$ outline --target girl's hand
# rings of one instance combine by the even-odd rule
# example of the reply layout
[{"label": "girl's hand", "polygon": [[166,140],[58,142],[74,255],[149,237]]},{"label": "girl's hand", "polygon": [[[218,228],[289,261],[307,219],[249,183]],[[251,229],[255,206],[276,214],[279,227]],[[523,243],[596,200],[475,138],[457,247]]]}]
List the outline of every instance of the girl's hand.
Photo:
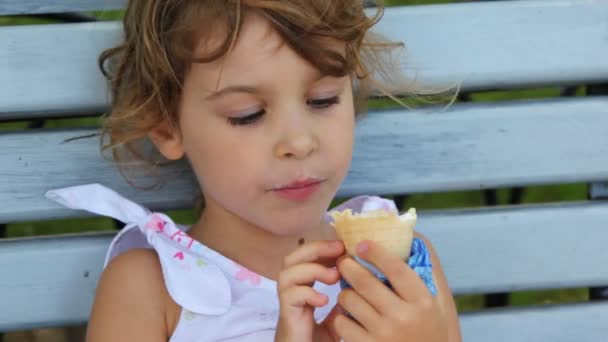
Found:
[{"label": "girl's hand", "polygon": [[338,262],[338,269],[343,277],[354,288],[342,291],[338,300],[340,306],[357,320],[355,321],[343,315],[338,315],[333,322],[336,333],[347,342],[370,341],[407,341],[444,342],[448,340],[448,325],[438,302],[431,294],[417,274],[402,260],[379,245],[370,241],[365,241],[359,244],[357,251],[360,257],[374,265],[385,274],[393,287],[392,291],[352,258],[344,258]]},{"label": "girl's hand", "polygon": [[279,276],[277,285],[280,304],[280,314],[275,337],[275,341],[303,341],[307,342],[316,341],[335,341],[333,334],[326,328],[336,315],[336,311],[332,312],[322,326],[317,326],[313,314],[315,308],[325,306],[328,302],[328,297],[315,291],[312,287],[315,281],[320,281],[329,285],[337,283],[340,278],[338,271],[332,267],[337,259],[345,252],[344,245],[338,241],[315,241],[301,246],[285,258],[284,267]]}]

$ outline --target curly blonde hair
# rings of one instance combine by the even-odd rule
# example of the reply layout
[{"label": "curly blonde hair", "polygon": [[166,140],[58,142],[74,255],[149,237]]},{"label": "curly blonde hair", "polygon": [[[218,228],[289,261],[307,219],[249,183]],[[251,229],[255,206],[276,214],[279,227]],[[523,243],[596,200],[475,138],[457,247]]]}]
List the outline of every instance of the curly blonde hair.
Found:
[{"label": "curly blonde hair", "polygon": [[[382,89],[385,95],[394,95],[376,79],[377,74],[388,78],[390,67],[382,57],[382,53],[402,47],[402,43],[387,42],[369,32],[383,15],[382,2],[378,3],[372,16],[365,13],[363,0],[170,0],[130,0],[123,19],[124,39],[119,45],[103,52],[99,59],[100,68],[109,82],[112,97],[111,110],[105,117],[102,132],[102,149],[111,151],[116,162],[143,161],[156,165],[162,160],[159,153],[147,153],[143,146],[149,132],[164,121],[174,128],[178,126],[177,108],[184,79],[192,63],[205,63],[220,59],[229,53],[239,35],[244,15],[254,12],[265,18],[294,51],[317,68],[322,74],[338,77],[350,75],[356,83],[355,92],[356,115],[364,112],[369,89]],[[222,43],[202,57],[192,55],[198,41],[207,37],[217,38],[218,33],[223,35]],[[336,51],[336,44],[328,44],[328,40],[341,42],[346,47],[344,51]],[[407,93],[408,89],[400,89],[400,94]]]}]

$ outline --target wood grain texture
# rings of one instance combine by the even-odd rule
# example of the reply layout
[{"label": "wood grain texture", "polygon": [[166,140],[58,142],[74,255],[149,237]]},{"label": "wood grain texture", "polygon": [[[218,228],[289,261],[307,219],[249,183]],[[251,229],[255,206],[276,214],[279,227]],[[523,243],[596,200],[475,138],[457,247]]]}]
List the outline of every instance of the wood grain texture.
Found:
[{"label": "wood grain texture", "polygon": [[[460,83],[465,90],[505,88],[520,86],[532,86],[602,82],[608,78],[608,41],[605,37],[607,29],[608,2],[601,0],[537,0],[533,1],[506,1],[389,8],[377,28],[378,32],[396,41],[406,42],[407,51],[402,57],[400,65],[406,76],[422,84],[447,87]],[[103,112],[107,108],[108,99],[106,88],[96,64],[97,57],[102,50],[116,44],[121,36],[119,23],[94,23],[9,27],[0,27],[0,76],[0,119],[12,119],[28,117],[65,116]]]},{"label": "wood grain texture", "polygon": [[[453,293],[464,294],[503,291],[590,286],[608,283],[608,270],[597,266],[608,264],[608,250],[605,246],[608,236],[605,224],[608,213],[608,203],[583,203],[527,207],[427,212],[421,212],[418,229],[431,240],[439,254]],[[0,310],[0,331],[86,322],[103,261],[113,233],[103,233],[64,237],[0,241],[0,269],[11,276],[0,279],[0,301],[5,309]],[[601,341],[597,337],[606,332],[608,309],[605,304],[587,306],[560,307],[486,313],[462,316],[462,325],[466,341],[514,341],[513,330],[519,326],[517,341],[571,341],[573,336],[585,336],[585,341]]]},{"label": "wood grain texture", "polygon": [[[517,103],[509,105],[455,106],[446,112],[411,112],[400,110],[371,113],[358,123],[354,157],[351,169],[339,193],[340,198],[368,193],[385,194],[485,189],[504,186],[597,181],[608,179],[608,100],[604,98],[580,98],[568,100]],[[82,214],[67,210],[43,198],[43,194],[49,189],[88,183],[101,183],[154,210],[188,207],[199,192],[188,167],[184,163],[167,168],[161,173],[166,185],[158,191],[139,191],[125,182],[112,162],[101,157],[97,137],[64,142],[76,136],[95,133],[89,130],[28,131],[0,134],[0,179],[10,179],[0,184],[0,222],[10,222],[78,216]],[[150,185],[151,178],[136,177],[137,185]]]},{"label": "wood grain texture", "polygon": [[461,321],[464,341],[484,342],[488,341],[499,342],[535,342],[540,341],[563,342],[579,341],[594,342],[604,341],[608,332],[608,303],[589,303],[583,304],[535,308],[515,309],[470,315],[463,315]]},{"label": "wood grain texture", "polygon": [[40,14],[52,13],[77,12],[99,10],[115,10],[124,8],[126,4],[126,0],[46,0],[42,1],[38,0],[0,0],[0,15],[17,15]]}]

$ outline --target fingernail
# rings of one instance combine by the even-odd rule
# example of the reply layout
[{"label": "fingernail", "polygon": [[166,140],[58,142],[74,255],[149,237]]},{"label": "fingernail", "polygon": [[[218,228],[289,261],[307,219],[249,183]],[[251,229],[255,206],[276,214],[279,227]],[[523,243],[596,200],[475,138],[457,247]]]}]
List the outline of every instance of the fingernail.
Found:
[{"label": "fingernail", "polygon": [[342,244],[342,242],[340,241],[334,240],[336,241],[332,241],[331,243],[331,247],[333,248],[337,248],[341,246]]},{"label": "fingernail", "polygon": [[369,249],[369,241],[363,241],[358,244],[356,249],[358,254],[362,254],[366,253]]}]

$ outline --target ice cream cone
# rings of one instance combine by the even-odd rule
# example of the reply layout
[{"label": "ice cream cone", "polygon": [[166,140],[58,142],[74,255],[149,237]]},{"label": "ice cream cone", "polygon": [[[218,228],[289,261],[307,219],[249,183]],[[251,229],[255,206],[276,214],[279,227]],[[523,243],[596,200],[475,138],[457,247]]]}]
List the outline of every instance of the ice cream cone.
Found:
[{"label": "ice cream cone", "polygon": [[406,213],[400,216],[396,213],[387,211],[382,209],[364,212],[359,214],[353,214],[349,208],[341,212],[334,212],[330,213],[334,220],[333,225],[339,238],[344,242],[347,252],[353,256],[357,256],[356,247],[359,242],[366,240],[370,240],[378,243],[398,255],[401,259],[406,260],[409,258],[413,237],[413,231],[417,218],[415,209],[411,209]]}]

